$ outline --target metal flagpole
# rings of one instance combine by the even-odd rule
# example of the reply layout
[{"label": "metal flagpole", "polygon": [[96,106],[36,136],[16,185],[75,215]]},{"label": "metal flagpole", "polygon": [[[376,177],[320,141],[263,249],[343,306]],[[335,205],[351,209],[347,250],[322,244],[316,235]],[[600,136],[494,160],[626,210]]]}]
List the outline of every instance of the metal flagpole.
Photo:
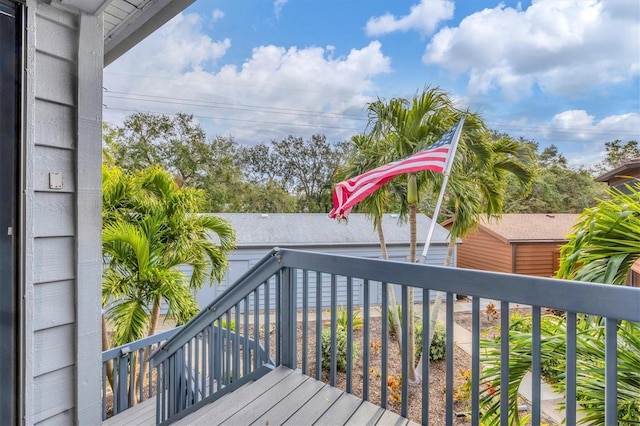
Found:
[{"label": "metal flagpole", "polygon": [[445,167],[443,181],[437,202],[433,214],[422,254],[419,260],[419,263],[426,263],[427,255],[430,246],[438,216],[444,196],[450,173],[452,167],[458,144],[462,128],[466,117],[463,115],[458,124],[453,136],[451,151]]}]

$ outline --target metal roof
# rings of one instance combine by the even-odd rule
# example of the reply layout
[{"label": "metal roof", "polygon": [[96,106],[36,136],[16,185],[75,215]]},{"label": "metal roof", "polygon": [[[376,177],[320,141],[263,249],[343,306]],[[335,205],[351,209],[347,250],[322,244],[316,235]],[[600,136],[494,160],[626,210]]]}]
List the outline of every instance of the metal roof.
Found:
[{"label": "metal roof", "polygon": [[580,214],[503,214],[499,219],[494,217],[489,220],[484,216],[479,226],[498,237],[508,242],[513,242],[536,241],[540,242],[547,241],[567,241],[568,237]]},{"label": "metal roof", "polygon": [[[253,213],[212,213],[213,215],[230,221],[236,232],[237,242],[238,247],[258,246],[279,247],[335,245],[379,245],[379,239],[372,222],[365,214],[351,213],[348,221],[339,221],[329,218],[327,214],[283,213],[271,213],[267,214]],[[383,227],[386,243],[392,245],[409,244],[409,223],[399,224],[397,215],[388,214],[383,217]],[[418,241],[420,246],[424,244],[431,219],[423,215],[419,215],[417,222]],[[448,244],[448,231],[436,223],[432,244]]]}]

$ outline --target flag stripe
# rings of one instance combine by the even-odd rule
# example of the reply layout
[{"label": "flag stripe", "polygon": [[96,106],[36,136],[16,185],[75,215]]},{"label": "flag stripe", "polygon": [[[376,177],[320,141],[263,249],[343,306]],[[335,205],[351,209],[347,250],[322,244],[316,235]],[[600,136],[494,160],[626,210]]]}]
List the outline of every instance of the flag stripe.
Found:
[{"label": "flag stripe", "polygon": [[337,184],[333,193],[333,202],[334,206],[328,216],[332,218],[347,219],[350,212],[354,206],[397,175],[425,170],[430,170],[440,173],[444,173],[451,150],[455,126],[427,149],[401,160],[386,164],[360,175]]}]

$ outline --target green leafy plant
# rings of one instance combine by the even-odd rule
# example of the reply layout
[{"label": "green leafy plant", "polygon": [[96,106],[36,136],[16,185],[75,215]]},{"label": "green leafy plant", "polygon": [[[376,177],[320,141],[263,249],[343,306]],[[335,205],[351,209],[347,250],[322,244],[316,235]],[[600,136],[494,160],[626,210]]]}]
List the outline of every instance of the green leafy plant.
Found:
[{"label": "green leafy plant", "polygon": [[[339,327],[335,330],[336,334],[336,343],[335,347],[336,355],[336,362],[337,370],[340,371],[346,372],[347,368],[347,362],[348,358],[347,347],[348,338],[346,330]],[[332,348],[331,335],[332,334],[330,329],[324,329],[322,333],[322,346],[321,351],[322,355],[321,364],[323,369],[329,370],[331,367],[331,352]],[[352,355],[352,360],[357,359],[358,350],[356,342],[353,342]]]},{"label": "green leafy plant", "polygon": [[435,361],[443,360],[446,355],[446,331],[445,326],[440,323],[436,323],[433,337],[430,348],[430,360]]},{"label": "green leafy plant", "polygon": [[[337,326],[347,331],[349,315],[346,308],[340,307],[337,311]],[[351,315],[353,330],[357,330],[362,329],[364,325],[364,321],[360,314],[360,310],[358,309],[352,312]]]}]

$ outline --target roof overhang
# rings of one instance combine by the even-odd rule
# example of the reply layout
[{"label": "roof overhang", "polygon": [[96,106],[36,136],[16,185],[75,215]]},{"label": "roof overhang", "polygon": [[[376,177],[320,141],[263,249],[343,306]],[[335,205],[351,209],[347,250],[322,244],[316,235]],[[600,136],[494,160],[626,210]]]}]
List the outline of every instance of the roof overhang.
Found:
[{"label": "roof overhang", "polygon": [[111,63],[193,3],[196,0],[40,0],[46,3],[54,3],[92,15],[103,14],[104,22],[104,67]]},{"label": "roof overhang", "polygon": [[628,170],[640,168],[640,159],[636,159],[629,161],[614,169],[595,178],[595,181],[600,182],[608,182],[613,178],[619,176],[625,176],[625,174]]}]

